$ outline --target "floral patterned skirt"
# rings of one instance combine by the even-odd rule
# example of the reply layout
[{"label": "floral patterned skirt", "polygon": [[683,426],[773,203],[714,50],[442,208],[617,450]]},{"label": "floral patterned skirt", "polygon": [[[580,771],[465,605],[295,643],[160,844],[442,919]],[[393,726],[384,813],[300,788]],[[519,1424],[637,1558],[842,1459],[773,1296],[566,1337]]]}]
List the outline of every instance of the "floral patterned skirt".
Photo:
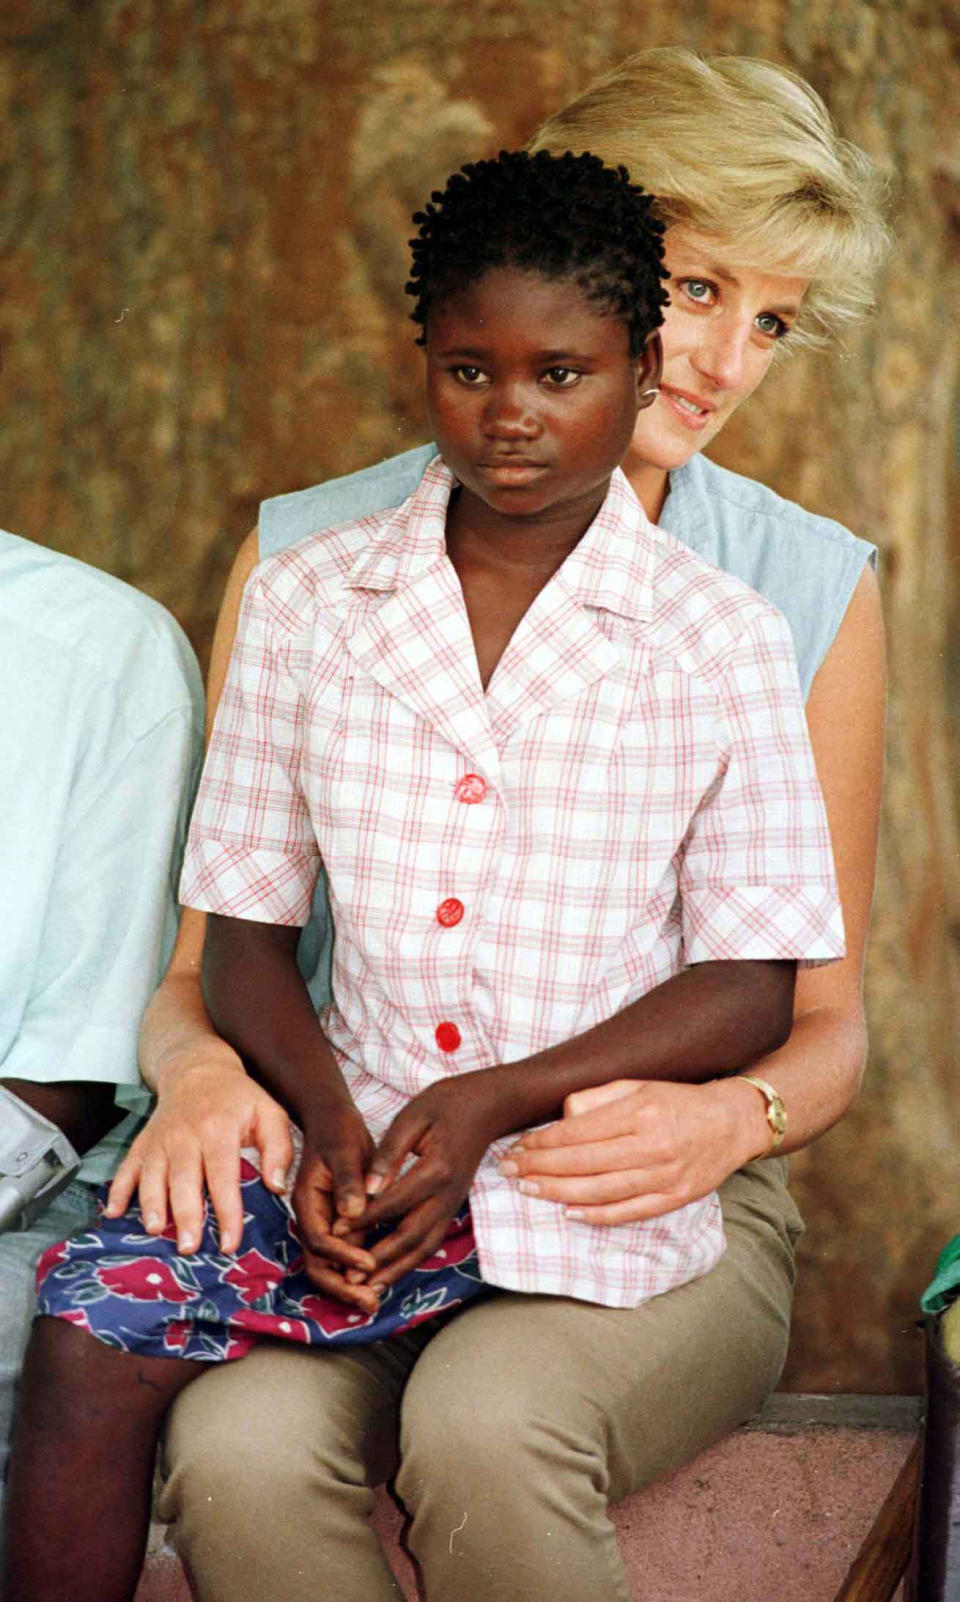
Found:
[{"label": "floral patterned skirt", "polygon": [[[240,1169],[245,1228],[236,1254],[221,1253],[216,1221],[208,1204],[199,1250],[187,1257],[178,1253],[173,1225],[160,1236],[147,1234],[136,1204],[118,1219],[101,1218],[97,1227],[50,1248],[40,1259],[37,1271],[38,1314],[61,1317],[119,1350],[212,1362],[240,1358],[265,1336],[320,1347],[364,1344],[388,1337],[475,1298],[489,1289],[481,1280],[468,1205],[453,1220],[441,1248],[386,1291],[376,1314],[368,1314],[317,1291],[304,1271],[302,1251],[289,1203],[266,1189],[254,1164],[244,1158]],[[387,1226],[372,1233],[371,1241],[387,1233]]]}]

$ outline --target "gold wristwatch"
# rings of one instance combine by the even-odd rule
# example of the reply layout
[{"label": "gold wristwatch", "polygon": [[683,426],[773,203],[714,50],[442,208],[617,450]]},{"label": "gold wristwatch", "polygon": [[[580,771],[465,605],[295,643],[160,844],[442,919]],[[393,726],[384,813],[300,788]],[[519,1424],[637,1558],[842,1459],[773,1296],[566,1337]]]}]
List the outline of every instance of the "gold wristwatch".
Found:
[{"label": "gold wristwatch", "polygon": [[787,1115],[784,1103],[780,1095],[768,1082],[746,1074],[737,1075],[740,1080],[753,1086],[763,1095],[766,1106],[766,1119],[773,1137],[769,1155],[776,1151],[784,1138],[787,1126]]}]

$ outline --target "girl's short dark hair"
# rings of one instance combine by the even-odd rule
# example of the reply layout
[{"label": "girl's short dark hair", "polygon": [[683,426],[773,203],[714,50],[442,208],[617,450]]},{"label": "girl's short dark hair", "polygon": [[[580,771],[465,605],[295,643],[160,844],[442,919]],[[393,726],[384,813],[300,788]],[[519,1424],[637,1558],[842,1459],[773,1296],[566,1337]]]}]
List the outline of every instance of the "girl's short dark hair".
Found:
[{"label": "girl's short dark hair", "polygon": [[419,234],[410,241],[414,265],[406,291],[417,299],[412,319],[421,329],[417,342],[423,346],[430,311],[495,267],[508,267],[535,273],[551,280],[572,279],[586,295],[627,324],[631,357],[639,354],[652,332],[663,322],[662,307],[669,301],[662,282],[668,275],[663,265],[663,226],[652,213],[653,199],[631,180],[625,167],[609,167],[593,154],[501,152],[497,158],[464,165],[413,219]]}]

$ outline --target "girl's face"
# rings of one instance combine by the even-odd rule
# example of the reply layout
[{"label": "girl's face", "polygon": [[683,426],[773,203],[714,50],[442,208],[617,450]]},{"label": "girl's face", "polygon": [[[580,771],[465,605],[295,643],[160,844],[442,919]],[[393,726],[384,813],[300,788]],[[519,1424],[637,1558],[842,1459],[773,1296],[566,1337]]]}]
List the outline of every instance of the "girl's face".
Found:
[{"label": "girl's face", "polygon": [[809,280],[740,267],[724,260],[724,243],[675,226],[668,231],[665,242],[670,302],[661,332],[664,358],[659,397],[638,419],[625,469],[642,475],[644,467],[666,472],[679,467],[717,435],[737,407],[756,389],[770,365],[777,344],[795,323]]},{"label": "girl's face", "polygon": [[577,285],[507,268],[495,268],[430,312],[426,338],[428,411],[439,449],[464,490],[500,516],[526,519],[567,517],[583,526],[593,515],[611,474],[630,446],[639,407],[649,403],[642,390],[656,383],[660,347],[655,343],[637,358],[630,357],[627,325],[589,300]]}]

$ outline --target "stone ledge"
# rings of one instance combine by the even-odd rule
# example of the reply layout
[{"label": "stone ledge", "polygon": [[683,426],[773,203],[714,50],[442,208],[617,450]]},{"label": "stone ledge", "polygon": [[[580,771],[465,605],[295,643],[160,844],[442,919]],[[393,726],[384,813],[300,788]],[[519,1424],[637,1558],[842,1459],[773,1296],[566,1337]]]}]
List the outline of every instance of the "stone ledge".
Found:
[{"label": "stone ledge", "polygon": [[[791,1394],[774,1395],[760,1414],[727,1440],[705,1451],[691,1464],[642,1493],[627,1498],[613,1510],[613,1518],[636,1602],[781,1602],[831,1602],[916,1437],[921,1405],[918,1398]],[[189,1591],[175,1555],[156,1527],[137,1602],[189,1602]],[[412,1568],[399,1546],[403,1516],[385,1491],[380,1491],[373,1520],[409,1602],[417,1599]],[[241,1602],[283,1602],[283,1598],[250,1597]]]},{"label": "stone ledge", "polygon": [[913,1434],[919,1429],[923,1403],[921,1397],[888,1395],[866,1395],[847,1393],[775,1393],[756,1416],[743,1426],[744,1430],[788,1434],[809,1429],[876,1429]]}]

